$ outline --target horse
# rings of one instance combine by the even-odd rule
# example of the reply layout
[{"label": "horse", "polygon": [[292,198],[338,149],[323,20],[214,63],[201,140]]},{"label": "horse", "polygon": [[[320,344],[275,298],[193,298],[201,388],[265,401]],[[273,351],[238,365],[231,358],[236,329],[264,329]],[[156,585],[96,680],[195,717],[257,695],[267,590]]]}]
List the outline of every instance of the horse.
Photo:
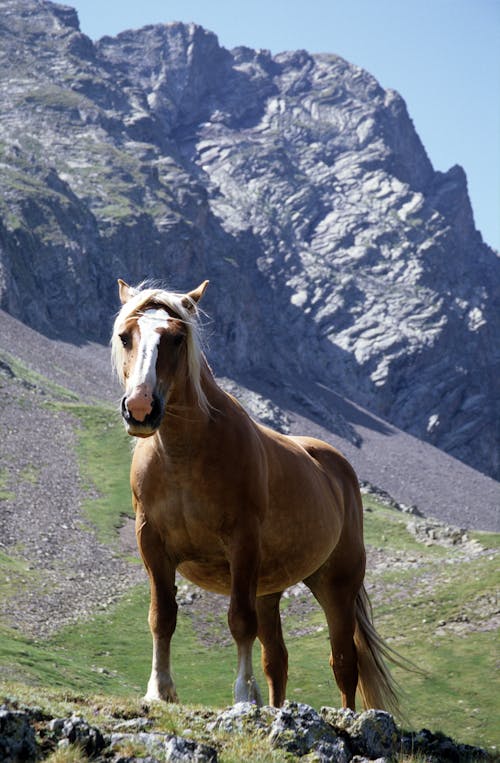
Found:
[{"label": "horse", "polygon": [[228,624],[237,649],[237,673],[233,689],[235,702],[263,703],[253,671],[251,650],[256,639],[260,640],[262,668],[268,685],[268,704],[278,707],[285,701],[289,656],[283,638],[279,607],[284,590],[303,580],[325,612],[331,648],[330,662],[344,707],[354,710],[357,689],[365,707],[397,711],[397,689],[386,663],[391,651],[374,627],[371,606],[364,584],[365,558],[362,503],[358,481],[352,466],[338,450],[316,438],[284,435],[254,421],[235,398],[218,386],[202,349],[199,303],[209,282],[182,294],[144,283],[135,288],[118,279],[121,307],[114,323],[111,345],[113,365],[124,388],[120,411],[127,433],[136,439],[130,475],[138,547],[150,581],[149,625],[153,642],[152,668],[144,700],[179,701],[171,671],[170,643],[176,626],[176,571],[201,588],[229,596]]}]

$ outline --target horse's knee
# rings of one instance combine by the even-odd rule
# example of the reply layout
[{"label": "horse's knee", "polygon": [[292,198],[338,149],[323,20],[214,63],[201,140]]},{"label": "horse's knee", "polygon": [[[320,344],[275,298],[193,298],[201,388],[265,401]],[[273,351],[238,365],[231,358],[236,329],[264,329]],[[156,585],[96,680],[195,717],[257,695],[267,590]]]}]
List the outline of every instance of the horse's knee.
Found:
[{"label": "horse's knee", "polygon": [[255,606],[252,607],[250,603],[243,604],[236,599],[231,602],[228,613],[228,622],[231,633],[236,642],[239,643],[254,641],[257,635],[258,626],[257,615]]},{"label": "horse's knee", "polygon": [[160,637],[171,637],[175,630],[176,626],[177,614],[178,606],[174,598],[167,603],[158,604],[151,602],[149,610],[148,623],[152,633]]}]

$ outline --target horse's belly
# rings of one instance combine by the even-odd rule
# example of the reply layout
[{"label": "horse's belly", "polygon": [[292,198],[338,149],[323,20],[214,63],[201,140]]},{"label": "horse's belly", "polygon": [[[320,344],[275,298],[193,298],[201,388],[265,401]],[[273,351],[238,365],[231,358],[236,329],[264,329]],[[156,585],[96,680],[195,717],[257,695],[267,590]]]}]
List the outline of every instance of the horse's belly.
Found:
[{"label": "horse's belly", "polygon": [[264,595],[282,591],[304,580],[314,573],[328,557],[328,553],[320,557],[317,556],[301,559],[297,556],[293,556],[283,557],[282,560],[274,560],[267,564],[264,562],[261,567],[258,584],[257,595]]},{"label": "horse's belly", "polygon": [[211,560],[209,561],[190,561],[181,563],[178,568],[181,575],[200,587],[211,592],[230,595],[231,581],[229,563],[225,560]]},{"label": "horse's belly", "polygon": [[[257,595],[260,596],[283,591],[301,581],[314,572],[316,568],[315,564],[311,565],[310,560],[302,563],[286,563],[275,560],[261,565],[257,588]],[[230,596],[231,591],[231,580],[229,564],[224,560],[197,561],[184,562],[178,566],[179,573],[191,582],[208,591]]]}]

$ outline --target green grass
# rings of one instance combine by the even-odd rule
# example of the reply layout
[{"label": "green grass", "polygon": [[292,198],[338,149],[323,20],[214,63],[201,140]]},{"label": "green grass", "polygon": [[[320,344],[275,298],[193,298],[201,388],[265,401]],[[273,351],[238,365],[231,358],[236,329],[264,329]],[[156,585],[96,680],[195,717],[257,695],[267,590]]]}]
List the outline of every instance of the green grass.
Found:
[{"label": "green grass", "polygon": [[15,495],[13,491],[7,488],[9,474],[7,469],[1,467],[0,472],[0,501],[5,500],[9,500],[14,499]]},{"label": "green grass", "polygon": [[0,350],[0,360],[7,363],[15,377],[23,380],[24,383],[34,388],[40,388],[56,400],[67,401],[77,401],[79,396],[62,386],[53,382],[46,377],[31,369],[14,356],[7,352]]},{"label": "green grass", "polygon": [[[500,547],[500,535],[485,533],[470,534],[492,553],[453,563],[460,551],[418,543],[405,527],[410,518],[368,499],[364,525],[367,543],[390,554],[418,557],[419,567],[409,570],[392,568],[368,575],[368,584],[383,580],[385,594],[374,598],[377,627],[396,649],[427,672],[423,675],[394,670],[404,690],[403,712],[414,728],[429,727],[471,744],[500,745],[500,737],[496,725],[498,686],[496,678],[498,643],[496,631],[456,632],[438,624],[443,620],[450,622],[464,615],[476,615],[485,597],[495,597],[498,585],[495,551]],[[15,680],[20,692],[43,696],[51,693],[61,701],[76,693],[83,703],[87,697],[103,696],[108,701],[138,703],[150,674],[151,640],[147,624],[149,593],[145,585],[129,591],[118,604],[84,622],[66,628],[48,640],[36,641],[0,625],[0,690],[6,692]],[[129,479],[131,440],[125,434],[117,413],[107,405],[81,405],[71,393],[30,372],[26,378],[50,392],[49,404],[69,412],[77,422],[77,452],[84,486],[90,491],[83,510],[103,541],[114,545],[124,513],[131,514]],[[231,703],[236,661],[234,645],[209,647],[200,643],[187,609],[180,608],[177,628],[173,642],[173,671],[181,701],[193,705],[217,708]],[[340,697],[328,664],[329,648],[323,615],[318,609],[301,622],[286,609],[284,631],[290,657],[288,697],[314,706],[337,705]],[[0,596],[7,597],[24,585],[35,591],[41,580],[19,557],[0,552]],[[266,691],[257,648],[253,664],[265,697]],[[38,474],[35,468],[24,471],[20,478],[36,483]],[[308,635],[293,638],[290,634],[303,625],[310,626]],[[13,366],[17,375],[26,375],[26,369],[19,364]],[[223,618],[215,618],[214,627],[220,631]]]},{"label": "green grass", "polygon": [[40,474],[40,468],[34,465],[30,465],[21,470],[19,477],[22,481],[30,483],[34,485],[38,482]]},{"label": "green grass", "polygon": [[0,551],[0,600],[5,601],[11,596],[21,590],[35,589],[36,588],[43,573],[36,571],[30,569],[28,563],[14,554],[10,554]]},{"label": "green grass", "polygon": [[[421,553],[423,549],[422,543],[418,542],[413,535],[408,532],[407,524],[412,518],[393,509],[383,506],[370,497],[363,495],[363,505],[365,509],[364,522],[364,536],[366,545],[370,545],[379,548],[385,548],[400,552],[416,552]],[[446,555],[446,550],[439,546],[435,545],[427,547],[426,552],[429,557]]]},{"label": "green grass", "polygon": [[36,106],[38,105],[66,113],[69,110],[77,108],[89,100],[69,89],[58,87],[59,86],[46,85],[33,90],[26,93],[24,97],[27,102]]},{"label": "green grass", "polygon": [[[417,628],[420,617],[415,608],[402,606],[390,613],[382,612],[377,621],[382,634],[389,636],[395,621],[399,623],[397,630],[403,634],[396,644],[398,650],[427,672],[424,676],[395,669],[395,674],[404,689],[403,712],[413,728],[425,727],[442,731],[463,742],[484,745],[500,744],[495,713],[498,691],[495,685],[495,634],[491,632],[457,635],[436,636],[430,622]],[[47,641],[35,642],[12,632],[3,632],[0,647],[0,663],[16,667],[7,672],[8,677],[32,686],[49,687],[62,693],[76,690],[82,696],[96,694],[137,699],[145,689],[150,670],[151,642],[147,624],[148,591],[146,586],[139,586],[128,594],[118,605],[86,622],[65,629]],[[215,708],[231,704],[231,688],[235,676],[236,658],[234,646],[208,648],[198,642],[190,618],[181,608],[173,641],[173,670],[181,702]],[[338,705],[339,697],[328,663],[329,647],[325,630],[301,637],[290,638],[286,636],[293,623],[285,619],[285,635],[290,656],[290,674],[288,698],[308,703],[317,708],[323,705]],[[259,650],[255,649],[254,665],[261,688],[265,691],[265,683],[259,667]],[[321,623],[319,612],[312,620]]]},{"label": "green grass", "polygon": [[[149,595],[148,586],[138,586],[127,594],[119,604],[105,613],[99,613],[90,620],[61,630],[56,636],[44,641],[35,641],[3,628],[0,649],[0,664],[16,666],[12,671],[18,680],[26,684],[52,688],[61,691],[77,686],[79,694],[98,693],[139,696],[145,690],[151,667],[151,639],[147,622]],[[173,645],[174,675],[180,695],[188,702],[222,707],[231,703],[231,691],[236,662],[234,647],[208,649],[197,642],[190,618],[181,611]]]},{"label": "green grass", "polygon": [[487,532],[483,531],[476,531],[470,533],[470,537],[476,540],[486,549],[491,549],[493,550],[500,549],[500,533]]},{"label": "green grass", "polygon": [[[403,711],[414,729],[424,727],[438,730],[470,744],[492,745],[500,743],[495,717],[498,691],[494,678],[497,641],[494,632],[435,635],[436,618],[453,617],[461,606],[493,583],[494,577],[485,560],[481,559],[457,569],[456,584],[451,581],[434,590],[431,603],[424,596],[395,606],[379,606],[376,613],[378,628],[387,637],[397,634],[396,649],[426,671],[426,676],[394,670],[404,690]],[[11,678],[63,692],[76,688],[79,694],[138,697],[145,689],[150,670],[151,642],[147,624],[148,592],[144,585],[129,593],[118,605],[86,622],[65,629],[52,639],[37,643],[13,633],[4,632],[0,647],[0,663],[16,667]],[[235,674],[236,659],[234,646],[208,648],[198,642],[189,616],[181,608],[173,644],[173,669],[180,697],[183,702],[221,708],[231,702],[231,689]],[[295,638],[286,635],[295,624],[288,616],[285,620],[285,636],[290,655],[290,675],[288,697],[317,707],[338,704],[339,696],[328,663],[329,648],[326,630]],[[259,667],[259,652],[255,649],[254,665],[261,688],[265,691],[265,683]],[[310,618],[313,625],[322,626],[323,618],[319,611]]]},{"label": "green grass", "polygon": [[84,512],[96,528],[102,541],[112,543],[116,541],[118,529],[122,523],[124,515],[133,516],[129,478],[132,447],[132,439],[126,434],[117,411],[105,406],[90,406],[77,404],[65,407],[77,417],[80,423],[77,433],[80,470],[88,489],[98,492],[99,497],[87,499],[83,505]]},{"label": "green grass", "polygon": [[[396,649],[426,671],[426,676],[394,670],[404,690],[403,711],[414,729],[424,727],[438,730],[470,744],[491,745],[500,744],[495,715],[498,692],[494,677],[497,640],[494,632],[436,635],[434,618],[458,612],[452,582],[434,591],[432,606],[417,598],[409,604],[377,609],[377,626],[386,637],[397,634]],[[0,664],[10,667],[6,675],[28,685],[51,688],[63,693],[77,689],[79,695],[103,694],[109,696],[138,698],[145,689],[150,670],[151,642],[147,624],[148,591],[146,586],[141,586],[129,593],[118,605],[86,622],[65,629],[48,641],[35,642],[12,632],[4,632],[0,641]],[[181,608],[173,644],[173,669],[181,702],[220,708],[230,704],[236,663],[234,646],[208,648],[198,642],[189,616]],[[338,704],[339,696],[328,663],[329,648],[326,630],[295,638],[286,635],[295,624],[291,618],[285,618],[285,636],[290,655],[290,675],[288,697],[317,707]],[[489,579],[482,561],[465,570],[456,583],[465,590],[461,598],[476,594],[480,576]],[[254,658],[257,677],[265,696],[265,683],[259,667],[259,652],[256,648]],[[312,625],[324,624],[320,611],[311,617]]]}]

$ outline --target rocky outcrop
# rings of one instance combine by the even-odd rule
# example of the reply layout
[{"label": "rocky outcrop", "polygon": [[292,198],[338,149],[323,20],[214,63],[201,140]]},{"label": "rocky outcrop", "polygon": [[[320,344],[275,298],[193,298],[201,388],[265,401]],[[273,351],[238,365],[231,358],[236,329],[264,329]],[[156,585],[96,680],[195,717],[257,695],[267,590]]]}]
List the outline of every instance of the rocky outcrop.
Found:
[{"label": "rocky outcrop", "polygon": [[4,0],[0,14],[0,130],[2,189],[0,204],[0,307],[49,335],[106,340],[116,304],[115,279],[161,278],[181,289],[207,277],[212,280],[205,307],[213,319],[209,353],[218,373],[281,383],[301,376],[331,386],[383,417],[491,475],[500,475],[498,439],[499,399],[500,261],[475,229],[462,168],[435,173],[399,94],[383,90],[373,77],[339,57],[296,51],[278,55],[242,48],[226,51],[214,35],[193,24],[156,25],[93,42],[80,32],[75,11],[43,0]]},{"label": "rocky outcrop", "polygon": [[488,761],[494,759],[485,749],[458,743],[440,733],[436,734],[424,729],[417,733],[400,730],[389,713],[371,709],[362,713],[325,707],[319,713],[304,703],[288,702],[280,709],[268,707],[259,708],[249,703],[240,703],[217,714],[205,710],[202,716],[216,715],[206,726],[203,738],[215,733],[211,744],[189,738],[189,732],[174,734],[152,729],[152,721],[143,716],[115,723],[109,733],[75,715],[67,718],[50,718],[38,710],[29,708],[19,709],[6,706],[0,707],[0,752],[5,763],[13,763],[18,760],[31,761],[42,759],[58,748],[79,747],[90,758],[97,761],[111,760],[126,763],[138,761],[196,761],[200,763],[217,763],[219,749],[224,746],[223,731],[232,735],[257,735],[264,740],[263,747],[270,755],[273,749],[286,751],[288,760],[305,760],[317,763],[363,763],[376,760],[381,763],[393,760],[413,760],[416,754],[429,763],[442,763],[446,761]]}]

